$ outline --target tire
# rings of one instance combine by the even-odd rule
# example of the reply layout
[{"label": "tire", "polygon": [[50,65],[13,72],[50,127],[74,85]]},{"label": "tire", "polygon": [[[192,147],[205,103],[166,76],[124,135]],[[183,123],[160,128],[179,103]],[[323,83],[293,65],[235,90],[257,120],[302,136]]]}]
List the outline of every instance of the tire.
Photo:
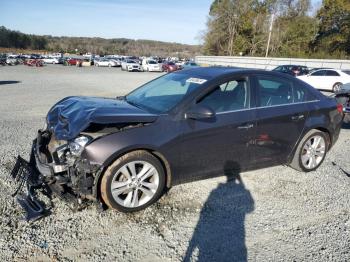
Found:
[{"label": "tire", "polygon": [[350,114],[346,113],[344,117],[343,121],[345,124],[349,124],[350,122]]},{"label": "tire", "polygon": [[[110,165],[103,175],[100,186],[101,197],[106,205],[111,208],[123,212],[134,212],[144,209],[157,201],[163,194],[165,187],[165,172],[159,160],[151,154],[145,151],[133,151],[122,156]],[[147,168],[151,168],[142,175],[142,170],[147,170]],[[117,188],[113,189],[114,195],[112,193],[112,185]],[[132,172],[133,169],[136,172]],[[149,170],[154,170],[150,172]]]},{"label": "tire", "polygon": [[[307,133],[299,143],[294,155],[292,161],[289,166],[294,169],[303,172],[308,172],[316,170],[323,162],[329,149],[329,145],[330,139],[328,134],[318,130],[312,129]],[[317,138],[321,139],[317,145],[312,143],[317,143]],[[309,156],[311,156],[315,157],[312,160]],[[304,161],[309,158],[309,161]],[[305,149],[309,148],[310,150]]]},{"label": "tire", "polygon": [[344,84],[337,82],[339,83],[336,83],[334,84],[332,89],[333,93],[337,93],[342,89],[343,85]]}]

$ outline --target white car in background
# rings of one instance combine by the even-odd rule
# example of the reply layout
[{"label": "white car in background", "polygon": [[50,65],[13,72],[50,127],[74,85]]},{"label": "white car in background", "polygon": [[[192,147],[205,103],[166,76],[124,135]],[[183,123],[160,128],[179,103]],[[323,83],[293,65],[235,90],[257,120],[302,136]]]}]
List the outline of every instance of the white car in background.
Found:
[{"label": "white car in background", "polygon": [[133,60],[127,59],[126,60],[122,62],[121,66],[121,70],[124,71],[143,71],[141,70],[141,66],[137,61]]},{"label": "white car in background", "polygon": [[119,65],[114,61],[110,59],[98,59],[100,60],[95,60],[94,62],[95,66],[100,67],[98,66],[115,67]]},{"label": "white car in background", "polygon": [[111,58],[108,60],[115,62],[116,64],[116,66],[121,66],[121,62],[122,63],[120,58]]},{"label": "white car in background", "polygon": [[46,57],[41,60],[46,64],[59,64],[61,63],[61,59],[60,59],[56,57]]},{"label": "white car in background", "polygon": [[157,61],[148,59],[144,59],[143,61],[142,59],[142,69],[143,71],[154,72],[162,72],[162,68]]},{"label": "white car in background", "polygon": [[309,74],[296,77],[300,79],[317,89],[336,92],[340,91],[343,87],[343,85],[350,83],[350,73],[349,71],[345,71],[333,69],[318,69],[314,70],[311,70]]}]

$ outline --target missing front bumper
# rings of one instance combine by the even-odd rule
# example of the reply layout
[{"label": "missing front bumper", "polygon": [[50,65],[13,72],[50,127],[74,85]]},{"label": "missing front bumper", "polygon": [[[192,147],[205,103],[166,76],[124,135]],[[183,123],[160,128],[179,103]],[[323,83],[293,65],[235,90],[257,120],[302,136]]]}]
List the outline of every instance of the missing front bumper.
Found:
[{"label": "missing front bumper", "polygon": [[17,184],[17,188],[12,195],[14,197],[16,196],[17,201],[24,211],[25,213],[25,220],[29,222],[35,221],[49,214],[51,212],[46,207],[44,203],[37,198],[37,191],[40,190],[47,195],[49,194],[48,189],[42,182],[41,177],[39,173],[33,164],[33,156],[31,156],[31,161],[29,162],[22,158],[23,157],[18,156],[14,167],[11,173],[11,176]]},{"label": "missing front bumper", "polygon": [[[94,180],[102,169],[98,166],[91,166],[88,160],[79,160],[74,165],[70,166],[48,162],[47,159],[51,157],[45,151],[48,140],[44,132],[39,131],[37,138],[33,141],[29,163],[19,155],[12,170],[11,175],[17,184],[17,188],[13,195],[24,211],[25,215],[25,220],[29,222],[37,220],[49,214],[53,205],[51,201],[53,194],[62,200],[67,203],[70,208],[74,211],[81,209],[90,200],[96,201],[96,191],[94,185],[96,181]],[[43,195],[50,200],[50,205],[46,204],[41,200]]]}]

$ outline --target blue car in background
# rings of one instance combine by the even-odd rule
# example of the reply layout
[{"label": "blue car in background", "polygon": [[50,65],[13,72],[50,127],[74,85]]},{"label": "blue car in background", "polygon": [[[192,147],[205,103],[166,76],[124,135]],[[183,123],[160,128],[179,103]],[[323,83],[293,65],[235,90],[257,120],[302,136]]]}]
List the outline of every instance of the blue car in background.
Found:
[{"label": "blue car in background", "polygon": [[182,67],[184,68],[182,69],[193,68],[200,67],[198,64],[192,61],[187,61],[189,62],[184,63]]}]

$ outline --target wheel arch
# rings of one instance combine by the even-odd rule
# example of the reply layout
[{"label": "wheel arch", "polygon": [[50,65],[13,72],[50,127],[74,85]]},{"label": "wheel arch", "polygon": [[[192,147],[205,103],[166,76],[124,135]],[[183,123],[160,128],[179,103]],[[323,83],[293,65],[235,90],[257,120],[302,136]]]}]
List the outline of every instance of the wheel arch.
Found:
[{"label": "wheel arch", "polygon": [[293,149],[288,158],[288,163],[290,163],[291,162],[298,147],[300,143],[308,132],[312,130],[317,130],[327,134],[328,139],[327,144],[328,142],[328,152],[332,146],[332,138],[330,130],[325,127],[321,126],[313,126],[306,129],[304,129]]},{"label": "wheel arch", "polygon": [[95,198],[102,202],[103,202],[101,196],[100,187],[102,178],[104,174],[110,165],[116,160],[126,154],[137,151],[143,151],[149,153],[155,157],[159,160],[164,170],[165,174],[165,183],[166,189],[167,189],[171,188],[172,184],[172,173],[169,162],[168,161],[164,155],[158,151],[150,148],[135,148],[133,149],[127,150],[114,155],[109,159],[103,165],[97,173],[94,180],[94,185],[93,194]]}]

